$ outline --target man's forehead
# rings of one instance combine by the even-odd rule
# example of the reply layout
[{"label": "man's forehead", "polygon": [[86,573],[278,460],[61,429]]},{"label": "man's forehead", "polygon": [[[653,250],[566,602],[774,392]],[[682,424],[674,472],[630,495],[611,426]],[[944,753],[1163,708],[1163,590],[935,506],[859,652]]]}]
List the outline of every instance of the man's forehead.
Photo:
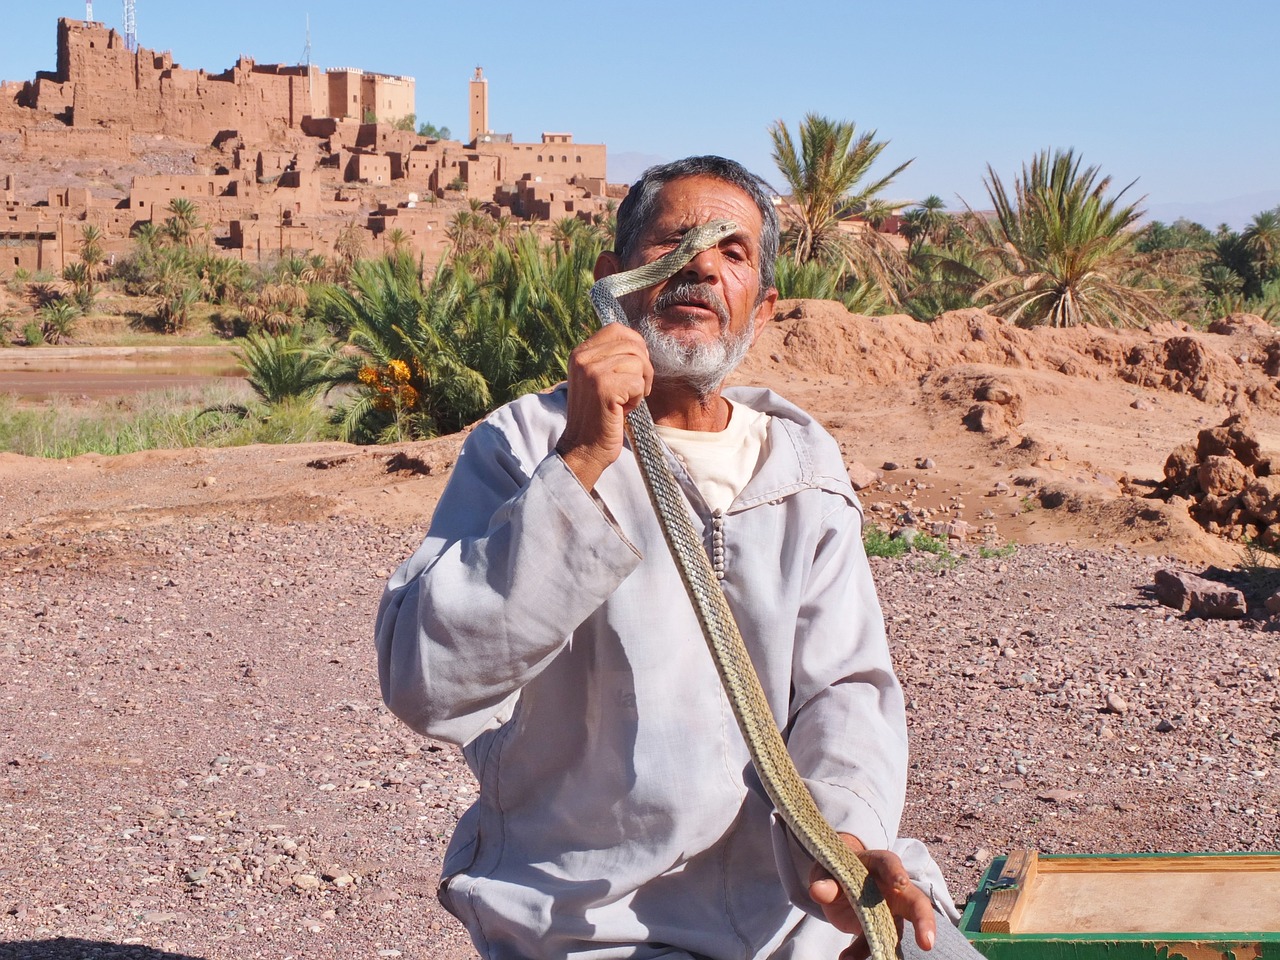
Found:
[{"label": "man's forehead", "polygon": [[750,194],[734,183],[705,175],[694,175],[675,179],[663,184],[658,192],[655,213],[650,226],[655,228],[690,227],[711,219],[728,217],[739,223],[742,232],[757,237],[762,228],[762,220],[757,206]]}]

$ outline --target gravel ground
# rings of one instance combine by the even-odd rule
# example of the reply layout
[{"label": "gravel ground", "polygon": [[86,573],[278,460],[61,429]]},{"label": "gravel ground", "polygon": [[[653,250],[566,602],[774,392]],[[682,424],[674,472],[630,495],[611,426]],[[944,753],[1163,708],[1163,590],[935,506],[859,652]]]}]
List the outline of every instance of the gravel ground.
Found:
[{"label": "gravel ground", "polygon": [[[0,958],[439,958],[473,957],[465,936],[434,900],[444,844],[476,788],[456,750],[419,739],[380,704],[370,635],[385,574],[417,545],[421,528],[396,529],[358,518],[268,521],[176,514],[150,526],[25,532],[0,542]],[[1276,849],[1280,844],[1276,759],[1280,738],[1280,643],[1270,623],[1193,621],[1157,604],[1148,593],[1155,570],[1172,562],[1121,550],[1104,553],[1031,545],[1004,557],[969,556],[950,566],[924,555],[874,562],[897,664],[907,690],[914,753],[904,833],[928,840],[960,902],[968,898],[990,858],[1020,847],[1047,852]]]}]

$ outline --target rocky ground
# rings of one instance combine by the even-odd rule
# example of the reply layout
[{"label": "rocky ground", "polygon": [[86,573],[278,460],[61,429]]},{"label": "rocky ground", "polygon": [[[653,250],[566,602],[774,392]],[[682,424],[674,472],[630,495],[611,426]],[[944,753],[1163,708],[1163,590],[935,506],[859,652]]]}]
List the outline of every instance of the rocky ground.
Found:
[{"label": "rocky ground", "polygon": [[[372,451],[335,444],[33,461],[0,453],[0,959],[366,957],[471,958],[466,937],[433,899],[445,842],[476,788],[456,750],[415,737],[381,707],[369,634],[385,575],[416,546],[460,442],[459,437]],[[1258,332],[1205,335],[1205,400],[1115,361],[1162,339],[1068,340],[993,327],[979,338],[965,319],[951,340],[941,326],[895,346],[910,327],[880,321],[851,324],[847,344],[807,355],[805,317],[779,318],[745,374],[815,408],[844,445],[851,464],[879,475],[863,492],[871,516],[888,525],[907,512],[926,522],[964,520],[974,531],[947,559],[919,553],[873,562],[898,667],[908,695],[913,757],[904,832],[929,841],[959,903],[970,895],[990,858],[1023,847],[1047,852],[1276,849],[1280,844],[1280,639],[1264,612],[1240,621],[1193,620],[1153,599],[1157,569],[1205,570],[1240,558],[1240,547],[1203,533],[1179,502],[1153,496],[1168,451],[1246,405],[1267,447],[1276,433],[1265,376],[1237,358],[1266,357]],[[1013,388],[999,431],[968,430],[963,422],[996,372]],[[1220,395],[1211,384],[1217,356],[1233,370]]]}]

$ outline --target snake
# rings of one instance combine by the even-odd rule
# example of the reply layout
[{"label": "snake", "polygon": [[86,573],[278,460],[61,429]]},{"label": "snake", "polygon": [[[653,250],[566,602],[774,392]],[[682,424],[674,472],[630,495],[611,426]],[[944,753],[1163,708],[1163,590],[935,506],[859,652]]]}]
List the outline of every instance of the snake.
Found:
[{"label": "snake", "polygon": [[[892,960],[899,955],[896,923],[878,887],[863,864],[823,816],[789,754],[744,641],[664,453],[648,406],[643,400],[625,414],[626,432],[664,538],[674,559],[757,775],[782,821],[806,852],[836,880],[859,920],[873,960]],[[731,220],[710,220],[685,232],[675,249],[639,267],[605,276],[591,287],[588,298],[602,325],[627,320],[619,298],[669,279],[698,254],[717,245],[738,229]]]}]

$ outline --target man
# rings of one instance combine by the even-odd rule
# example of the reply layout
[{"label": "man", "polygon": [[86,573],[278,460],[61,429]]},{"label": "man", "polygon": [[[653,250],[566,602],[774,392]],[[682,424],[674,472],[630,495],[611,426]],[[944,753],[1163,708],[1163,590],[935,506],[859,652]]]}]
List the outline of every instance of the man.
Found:
[{"label": "man", "polygon": [[[631,325],[611,324],[584,341],[571,356],[567,383],[549,394],[527,396],[491,414],[468,438],[421,549],[393,576],[379,612],[377,640],[383,695],[390,708],[418,732],[460,744],[480,784],[479,801],[461,818],[444,863],[440,900],[464,923],[485,958],[835,958],[859,927],[836,888],[772,818],[624,437],[624,413],[646,397],[794,759],[824,813],[862,857],[906,929],[904,949],[934,945],[935,908],[955,914],[940,873],[919,844],[897,841],[909,867],[892,851],[905,788],[906,719],[861,541],[861,516],[835,443],[811,417],[768,391],[720,386],[772,316],[779,220],[762,182],[729,160],[699,156],[648,170],[620,206],[616,250],[600,256],[596,277],[634,268],[673,249],[688,229],[714,219],[732,219],[739,229],[666,281],[624,299]],[[966,946],[953,930],[930,956]],[[866,953],[858,940],[846,955]]]}]

